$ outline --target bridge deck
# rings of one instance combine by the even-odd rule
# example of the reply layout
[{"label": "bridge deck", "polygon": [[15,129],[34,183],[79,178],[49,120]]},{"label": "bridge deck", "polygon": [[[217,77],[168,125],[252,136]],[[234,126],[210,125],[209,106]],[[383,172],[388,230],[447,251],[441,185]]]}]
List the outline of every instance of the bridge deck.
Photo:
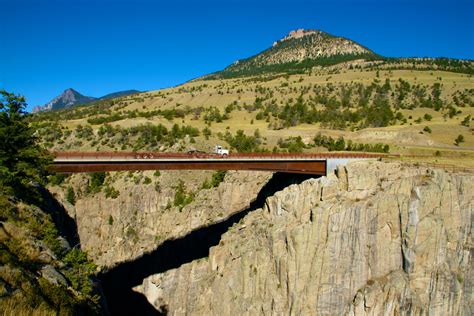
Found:
[{"label": "bridge deck", "polygon": [[139,170],[243,170],[266,171],[313,174],[318,175],[326,175],[330,166],[335,165],[335,161],[345,161],[355,159],[377,158],[381,156],[377,154],[338,153],[306,154],[264,154],[260,153],[244,154],[232,154],[228,156],[221,156],[212,154],[200,153],[187,154],[179,153],[144,153],[108,152],[104,153],[84,152],[69,152],[65,153],[57,153],[52,169],[58,172],[87,172],[110,171]]}]

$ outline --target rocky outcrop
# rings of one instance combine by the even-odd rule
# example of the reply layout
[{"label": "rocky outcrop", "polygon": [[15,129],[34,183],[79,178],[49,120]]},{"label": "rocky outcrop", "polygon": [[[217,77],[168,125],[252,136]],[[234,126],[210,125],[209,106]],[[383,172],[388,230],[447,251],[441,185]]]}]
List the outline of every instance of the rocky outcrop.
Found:
[{"label": "rocky outcrop", "polygon": [[75,242],[74,233],[65,213],[58,202],[43,188],[38,185],[22,187],[24,196],[13,195],[9,187],[3,185],[0,191],[0,315],[107,315],[107,308],[101,294],[101,288],[94,277],[95,267],[80,250],[71,248],[69,242]]},{"label": "rocky outcrop", "polygon": [[290,31],[288,35],[281,39],[273,43],[272,47],[276,46],[279,43],[292,39],[295,39],[303,37],[308,35],[321,33],[319,32],[321,31],[314,30],[310,30],[299,29],[291,31]]},{"label": "rocky outcrop", "polygon": [[338,169],[335,175],[306,181],[299,185],[293,185],[267,199],[266,206],[249,214],[222,236],[219,245],[212,248],[208,257],[185,264],[178,268],[148,277],[135,290],[144,294],[155,307],[173,314],[251,315],[256,314],[311,314],[390,315],[399,314],[472,315],[474,303],[472,290],[473,270],[471,257],[473,253],[472,226],[474,203],[474,176],[393,163],[361,161]]},{"label": "rocky outcrop", "polygon": [[[218,222],[247,207],[256,197],[260,190],[271,177],[271,173],[259,172],[228,172],[224,181],[217,188],[200,190],[199,186],[210,173],[195,171],[169,171],[162,173],[159,178],[160,186],[159,190],[154,183],[137,185],[130,181],[125,182],[122,178],[113,180],[114,187],[119,190],[120,194],[116,199],[109,198],[103,193],[81,197],[74,206],[69,206],[68,211],[76,220],[81,241],[81,246],[98,265],[104,267],[111,267],[120,262],[129,261],[155,249],[166,240],[177,238],[200,227],[206,226]],[[172,206],[178,179],[185,179],[190,187],[189,191],[197,192],[193,202],[183,208]],[[84,183],[76,183],[75,187],[85,187]],[[146,172],[151,177],[153,172]],[[195,183],[192,188],[193,179]]]}]

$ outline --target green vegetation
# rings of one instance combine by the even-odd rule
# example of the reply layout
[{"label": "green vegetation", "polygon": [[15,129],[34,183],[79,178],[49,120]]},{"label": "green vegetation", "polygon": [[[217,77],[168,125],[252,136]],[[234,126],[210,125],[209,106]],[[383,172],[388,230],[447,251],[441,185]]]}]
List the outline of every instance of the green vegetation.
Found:
[{"label": "green vegetation", "polygon": [[106,173],[104,172],[94,172],[96,173],[91,173],[90,176],[89,184],[87,188],[87,192],[92,193],[92,194],[100,192],[104,183],[106,177]]},{"label": "green vegetation", "polygon": [[106,186],[104,189],[104,191],[106,198],[110,198],[115,199],[119,197],[120,194],[121,193],[112,186]]},{"label": "green vegetation", "polygon": [[68,186],[65,197],[68,202],[73,205],[75,204],[76,198],[74,190],[71,186]]},{"label": "green vegetation", "polygon": [[[80,313],[91,314],[99,314],[98,297],[92,294],[94,286],[91,277],[95,275],[96,267],[81,250],[75,248],[71,249],[65,245],[54,222],[55,210],[50,209],[51,204],[41,185],[46,182],[47,169],[50,159],[43,149],[38,145],[32,131],[26,122],[25,103],[23,98],[3,91],[0,107],[0,221],[9,227],[9,234],[0,234],[0,264],[1,268],[0,283],[4,289],[0,302],[0,310],[7,315],[53,314],[60,315],[71,315]],[[64,181],[64,177],[53,175],[51,180],[58,185]],[[68,190],[68,200],[73,201],[74,192]],[[47,278],[42,271],[51,271]]]},{"label": "green vegetation", "polygon": [[263,150],[259,146],[261,142],[260,138],[256,136],[247,136],[243,130],[238,130],[234,136],[227,132],[224,137],[225,141],[227,141],[231,147],[235,149],[239,152],[258,152]]},{"label": "green vegetation", "polygon": [[350,140],[346,141],[342,136],[337,139],[333,139],[332,137],[324,136],[319,133],[315,136],[314,141],[315,145],[327,148],[330,151],[348,151],[373,152],[388,153],[390,149],[389,145],[380,143],[374,144],[368,144],[354,143]]},{"label": "green vegetation", "polygon": [[459,147],[460,143],[464,142],[464,136],[462,135],[458,135],[454,142],[457,147],[458,145]]},{"label": "green vegetation", "polygon": [[183,180],[179,179],[178,184],[175,188],[175,193],[173,203],[174,206],[179,207],[180,211],[185,206],[191,203],[194,199],[194,194],[192,193],[187,193],[185,185]]},{"label": "green vegetation", "polygon": [[44,184],[46,181],[47,170],[46,166],[50,163],[51,158],[44,149],[37,145],[33,129],[31,129],[25,119],[26,115],[25,109],[26,103],[24,98],[4,91],[0,91],[0,186],[12,188],[18,197],[23,198],[27,197],[24,190],[29,188],[29,183],[33,181]]},{"label": "green vegetation", "polygon": [[[290,98],[281,106],[271,97],[272,93],[269,89],[257,86],[260,92],[266,96],[256,99],[253,107],[247,107],[248,111],[258,111],[255,117],[258,120],[267,120],[269,129],[279,129],[291,127],[303,124],[311,124],[320,123],[322,128],[341,129],[360,129],[368,127],[384,127],[400,123],[407,123],[406,119],[400,110],[421,107],[432,108],[438,111],[444,110],[451,115],[457,115],[457,110],[450,105],[440,99],[441,92],[438,82],[431,86],[419,85],[412,86],[401,78],[396,86],[387,78],[383,84],[376,79],[369,85],[358,83],[342,84],[338,86],[331,84],[303,87],[298,90],[300,94],[296,99]],[[432,115],[426,113],[423,118],[428,121],[432,120]],[[431,89],[431,96],[427,94]],[[421,118],[415,122],[421,122]]]},{"label": "green vegetation", "polygon": [[302,153],[305,148],[307,148],[307,147],[302,140],[301,136],[297,136],[299,137],[290,137],[285,140],[279,139],[278,141],[278,145],[281,149],[285,149],[287,152],[292,153]]},{"label": "green vegetation", "polygon": [[228,171],[223,170],[219,170],[215,172],[214,172],[212,176],[210,183],[206,178],[201,186],[202,189],[208,189],[216,187],[218,187],[220,183],[224,181],[225,176],[227,172]]},{"label": "green vegetation", "polygon": [[[300,62],[290,62],[278,64],[270,64],[258,66],[255,66],[251,64],[244,66],[247,68],[240,69],[236,69],[231,66],[219,72],[212,74],[204,79],[226,79],[240,77],[252,76],[270,73],[302,74],[314,67],[319,66],[326,67],[349,61],[358,59],[375,60],[378,58],[372,54],[342,54],[328,57],[321,57],[317,59],[307,59]],[[240,62],[245,62],[248,60],[241,60]]]},{"label": "green vegetation", "polygon": [[471,119],[471,115],[469,115],[465,117],[461,123],[461,125],[468,127],[470,126]]},{"label": "green vegetation", "polygon": [[65,274],[71,282],[73,288],[81,293],[86,296],[91,295],[93,290],[92,283],[89,277],[95,274],[96,269],[96,265],[92,261],[88,259],[85,253],[78,249],[75,248],[70,251],[64,256],[63,261],[68,265],[68,269],[65,272]]},{"label": "green vegetation", "polygon": [[57,186],[62,184],[68,177],[68,175],[64,173],[57,173],[50,175],[48,178],[48,182],[52,185],[53,185]]}]

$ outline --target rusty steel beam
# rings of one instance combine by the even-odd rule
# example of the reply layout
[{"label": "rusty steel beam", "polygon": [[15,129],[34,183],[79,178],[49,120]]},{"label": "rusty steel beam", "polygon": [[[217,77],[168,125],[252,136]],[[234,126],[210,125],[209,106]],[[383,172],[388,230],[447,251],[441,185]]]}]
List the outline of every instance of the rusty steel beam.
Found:
[{"label": "rusty steel beam", "polygon": [[181,160],[178,159],[174,161],[166,160],[166,161],[138,159],[136,161],[124,160],[125,161],[115,160],[110,161],[104,160],[95,160],[81,161],[79,159],[68,161],[62,160],[54,162],[51,168],[53,171],[66,173],[89,172],[112,171],[145,170],[243,170],[266,171],[309,174],[322,175],[326,175],[326,160],[320,160],[316,161],[310,160],[304,161],[288,160],[282,161],[260,160],[252,161],[248,160],[244,161],[229,161],[225,159],[219,159],[203,161]]},{"label": "rusty steel beam", "polygon": [[311,158],[309,159],[348,158],[380,158],[387,157],[387,154],[373,153],[341,152],[307,153],[232,153],[226,157],[210,153],[174,153],[152,152],[72,152],[54,152],[53,155],[57,158],[72,158],[83,159],[87,158],[98,159],[110,159],[114,158],[131,159],[151,159],[155,158],[160,159],[183,159],[198,158],[227,159],[240,158],[258,159],[275,158],[292,159]]}]

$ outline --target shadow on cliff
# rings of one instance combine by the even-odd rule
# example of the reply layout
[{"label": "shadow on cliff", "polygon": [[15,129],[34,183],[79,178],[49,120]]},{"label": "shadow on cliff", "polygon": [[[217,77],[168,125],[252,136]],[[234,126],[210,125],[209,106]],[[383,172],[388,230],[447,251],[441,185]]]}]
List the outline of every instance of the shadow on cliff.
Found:
[{"label": "shadow on cliff", "polygon": [[61,236],[65,238],[71,247],[75,247],[80,246],[80,240],[78,232],[77,224],[74,218],[69,215],[63,206],[47,189],[43,187],[39,187],[38,189],[42,197],[42,201],[41,205],[43,210],[50,215],[58,230]]},{"label": "shadow on cliff", "polygon": [[[49,190],[39,185],[36,189],[41,197],[37,202],[37,206],[38,204],[44,212],[50,215],[60,235],[67,241],[71,248],[81,248],[80,238],[77,225],[75,218],[71,217],[63,206]],[[90,279],[93,291],[92,295],[99,295],[100,315],[109,315],[109,313],[104,294],[99,281],[94,277]],[[92,313],[92,311],[85,309],[86,310],[77,309],[74,314],[81,315],[88,315]],[[34,204],[36,203],[30,202]]]},{"label": "shadow on cliff", "polygon": [[180,238],[166,241],[153,251],[129,262],[125,262],[103,273],[98,277],[101,281],[111,315],[158,315],[167,313],[166,306],[161,306],[161,311],[157,311],[147,300],[145,296],[132,290],[134,286],[140,285],[146,277],[180,267],[182,265],[208,256],[210,247],[218,245],[222,235],[233,225],[238,222],[248,214],[253,211],[264,206],[266,198],[292,184],[298,184],[307,179],[314,177],[309,175],[275,173],[266,185],[262,188],[257,197],[248,208],[241,211],[220,222],[195,230]]}]

